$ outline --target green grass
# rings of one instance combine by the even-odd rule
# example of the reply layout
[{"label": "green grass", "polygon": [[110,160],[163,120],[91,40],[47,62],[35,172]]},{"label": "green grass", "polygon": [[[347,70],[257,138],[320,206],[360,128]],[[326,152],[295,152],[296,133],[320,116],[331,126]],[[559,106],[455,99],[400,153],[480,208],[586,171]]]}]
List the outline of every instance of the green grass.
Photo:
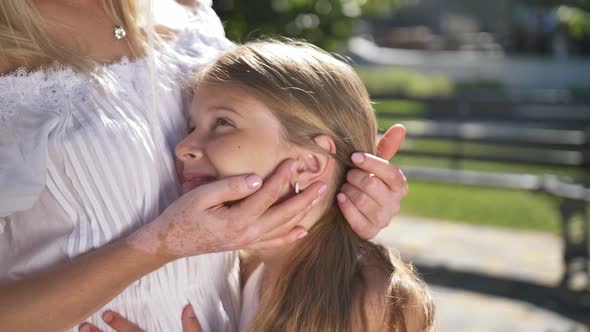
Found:
[{"label": "green grass", "polygon": [[580,180],[584,181],[589,180],[588,175],[579,169],[572,169],[547,166],[541,166],[525,164],[509,164],[496,162],[464,160],[459,162],[456,166],[451,160],[447,160],[435,158],[416,157],[399,155],[393,161],[397,164],[412,166],[429,167],[448,168],[452,168],[456,167],[461,169],[477,171],[492,172],[515,173],[538,174],[548,174],[566,177],[576,180]]},{"label": "green grass", "polygon": [[428,110],[427,105],[421,102],[414,101],[408,100],[373,100],[373,106],[378,115],[390,113],[395,114],[401,114],[409,116],[419,116],[424,113]]},{"label": "green grass", "polygon": [[467,186],[458,186],[447,184],[435,184],[416,180],[409,183],[409,193],[402,202],[401,214],[420,216],[474,224],[488,225],[511,228],[533,230],[556,234],[560,233],[560,227],[558,211],[558,200],[541,194]]},{"label": "green grass", "polygon": [[454,84],[446,75],[432,74],[422,74],[412,70],[397,68],[384,68],[356,67],[357,72],[370,93],[374,94],[379,93],[405,94],[409,96],[421,97],[436,96],[448,96],[454,94]]},{"label": "green grass", "polygon": [[[415,180],[409,180],[410,191],[402,203],[402,214],[421,216],[465,223],[489,225],[502,227],[540,231],[556,234],[560,232],[558,208],[559,199],[546,194],[484,187],[438,183]],[[459,164],[460,169],[499,172],[546,174],[562,172],[564,176],[575,176],[563,170],[554,170],[550,168],[525,165],[509,165],[498,163],[475,161],[464,161]],[[407,166],[413,166],[447,168],[453,168],[451,161],[431,158],[424,158],[401,156],[396,156],[391,161],[403,168]]]},{"label": "green grass", "polygon": [[501,82],[493,80],[481,80],[460,82],[454,81],[444,74],[424,74],[413,70],[396,67],[356,67],[355,69],[371,94],[403,94],[415,97],[441,97],[450,96],[456,93],[462,93],[488,91],[502,92],[505,88]]}]

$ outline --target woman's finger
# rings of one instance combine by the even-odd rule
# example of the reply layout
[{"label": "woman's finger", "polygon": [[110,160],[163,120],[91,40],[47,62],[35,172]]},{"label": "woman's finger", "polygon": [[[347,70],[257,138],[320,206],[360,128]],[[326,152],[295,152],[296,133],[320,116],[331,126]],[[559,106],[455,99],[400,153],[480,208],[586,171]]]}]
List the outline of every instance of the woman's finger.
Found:
[{"label": "woman's finger", "polygon": [[351,185],[362,191],[366,194],[380,206],[383,207],[387,207],[390,203],[390,198],[393,192],[390,189],[384,182],[375,175],[358,169],[351,169],[346,176],[347,184]]},{"label": "woman's finger", "polygon": [[356,187],[346,182],[341,188],[341,192],[345,194],[350,201],[370,223],[379,229],[388,225],[390,220],[393,216],[393,212],[398,212],[398,207],[393,211],[393,206],[397,206],[400,204],[392,198],[388,205],[382,206],[370,196]]},{"label": "woman's finger", "polygon": [[79,332],[103,332],[102,330],[90,323],[84,323],[79,326]]},{"label": "woman's finger", "polygon": [[376,229],[375,225],[372,224],[357,208],[343,192],[337,194],[337,201],[341,211],[351,227],[354,232],[364,239],[371,239],[377,234],[380,229]]},{"label": "woman's finger", "polygon": [[253,245],[257,243],[266,241],[277,238],[282,237],[289,234],[292,230],[298,230],[303,227],[297,225],[303,220],[310,208],[308,208],[296,216],[283,225],[278,227],[272,231],[268,232],[259,238]]},{"label": "woman's finger", "polygon": [[308,235],[308,232],[302,226],[297,226],[292,229],[287,235],[271,238],[267,240],[263,240],[255,243],[254,245],[250,246],[250,249],[255,250],[259,250],[283,247],[291,244]]},{"label": "woman's finger", "polygon": [[199,207],[206,208],[222,205],[223,203],[235,201],[242,199],[256,192],[261,187],[263,180],[257,175],[252,174],[248,175],[241,175],[229,177],[200,186],[187,195],[198,195],[199,199]]},{"label": "woman's finger", "polygon": [[[308,234],[307,230],[303,227],[298,225],[307,215],[311,210],[319,201],[319,197],[302,210],[298,210],[299,212],[284,224],[269,232],[264,235],[251,245],[250,244],[249,249],[256,250],[275,248],[291,244],[304,237]],[[318,190],[318,195],[321,195],[326,188],[326,185],[321,184]],[[281,207],[277,207],[277,210],[274,210],[275,216],[273,217],[281,217]],[[306,189],[313,193],[318,184],[314,184]]]},{"label": "woman's finger", "polygon": [[102,314],[103,321],[108,325],[118,332],[143,332],[144,330],[128,320],[117,313],[113,311],[107,311]]},{"label": "woman's finger", "polygon": [[389,160],[398,152],[402,144],[405,139],[406,134],[406,130],[404,126],[400,124],[396,124],[388,129],[382,136],[378,143],[377,148],[377,156],[382,159]]},{"label": "woman's finger", "polygon": [[294,160],[290,159],[282,162],[269,177],[265,180],[265,184],[255,194],[248,197],[243,201],[234,207],[240,210],[247,215],[261,215],[281,197],[287,192],[290,185],[289,181],[294,171],[296,164]]},{"label": "woman's finger", "polygon": [[184,307],[182,314],[182,322],[183,332],[202,332],[202,329],[198,320],[191,305],[190,304]]},{"label": "woman's finger", "polygon": [[[266,220],[264,223],[273,226],[272,229],[279,227],[292,219],[303,211],[306,213],[321,201],[327,188],[326,184],[322,182],[315,182],[298,194],[277,205],[268,209],[268,211],[260,218]],[[271,230],[271,227],[266,226],[267,230],[265,233]]]},{"label": "woman's finger", "polygon": [[395,165],[389,163],[388,161],[367,153],[355,152],[351,157],[351,159],[356,166],[368,173],[374,174],[388,186],[393,191],[403,190],[407,183],[407,180],[400,168]]}]

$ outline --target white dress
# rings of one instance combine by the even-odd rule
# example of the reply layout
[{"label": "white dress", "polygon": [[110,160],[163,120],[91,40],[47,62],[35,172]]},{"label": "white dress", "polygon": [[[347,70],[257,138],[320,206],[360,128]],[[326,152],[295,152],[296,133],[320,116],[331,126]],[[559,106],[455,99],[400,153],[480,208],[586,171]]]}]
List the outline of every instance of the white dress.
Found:
[{"label": "white dress", "polygon": [[[223,28],[209,1],[199,0],[199,6],[187,29],[179,33],[168,45],[177,51],[170,67],[156,73],[158,102],[154,108],[147,59],[127,60],[104,66],[119,87],[116,93],[107,97],[91,78],[66,68],[44,71],[27,72],[23,70],[0,77],[0,281],[17,280],[73,258],[127,234],[160,214],[179,195],[172,154],[174,146],[186,133],[186,117],[180,84],[185,73],[192,67],[204,64],[232,45],[224,36]],[[100,320],[100,314],[107,308],[117,311],[149,331],[181,331],[181,311],[188,302],[192,303],[204,331],[235,331],[239,322],[240,305],[238,259],[234,253],[219,253],[177,260],[135,282],[88,320],[106,331],[112,331]]]},{"label": "white dress", "polygon": [[260,296],[262,281],[264,274],[264,264],[259,264],[259,265],[245,282],[242,293],[242,304],[238,331],[243,332],[247,331],[252,320],[255,316],[260,300]]}]

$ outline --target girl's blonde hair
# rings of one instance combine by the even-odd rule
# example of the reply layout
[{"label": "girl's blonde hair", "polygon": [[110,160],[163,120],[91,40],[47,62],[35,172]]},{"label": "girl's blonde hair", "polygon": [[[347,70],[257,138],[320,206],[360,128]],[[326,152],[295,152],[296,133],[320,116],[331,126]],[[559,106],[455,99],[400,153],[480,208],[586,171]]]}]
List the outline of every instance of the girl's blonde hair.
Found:
[{"label": "girl's blonde hair", "polygon": [[[326,213],[310,230],[306,240],[296,247],[281,278],[263,298],[250,327],[250,331],[351,331],[355,316],[367,327],[365,296],[358,301],[354,294],[367,294],[363,268],[375,268],[391,276],[386,296],[388,305],[383,325],[394,331],[407,331],[408,316],[412,315],[422,332],[434,329],[434,311],[432,301],[426,286],[414,273],[411,267],[402,262],[383,247],[359,238],[350,227],[334,202]],[[345,171],[351,168],[350,155],[357,150],[375,153],[376,139],[376,121],[367,91],[353,69],[322,50],[303,42],[269,40],[252,42],[238,47],[226,53],[203,70],[194,83],[194,88],[198,88],[198,84],[235,84],[253,94],[267,105],[282,124],[285,138],[296,145],[324,153],[313,141],[317,135],[329,135],[335,143],[336,151],[332,156],[339,167],[337,188],[345,181]]]},{"label": "girl's blonde hair", "polygon": [[[34,0],[1,0],[0,5],[0,56],[7,65],[16,65],[33,68],[43,65],[51,65],[56,62],[60,64],[69,66],[84,72],[90,72],[95,66],[92,60],[82,56],[75,50],[68,49],[53,40],[47,33],[43,27],[44,24],[61,24],[57,22],[44,22],[34,3]],[[142,54],[145,42],[139,29],[136,1],[128,0],[105,0],[101,2],[105,11],[110,17],[115,25],[124,27],[127,33],[126,39],[133,55],[138,56]]]}]

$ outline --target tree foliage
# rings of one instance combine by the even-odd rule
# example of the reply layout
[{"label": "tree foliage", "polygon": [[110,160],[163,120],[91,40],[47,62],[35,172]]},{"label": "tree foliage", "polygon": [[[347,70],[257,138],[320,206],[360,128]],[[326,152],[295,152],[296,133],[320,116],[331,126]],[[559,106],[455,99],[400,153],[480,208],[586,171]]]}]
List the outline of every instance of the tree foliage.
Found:
[{"label": "tree foliage", "polygon": [[571,1],[567,2],[568,4],[561,5],[557,7],[557,14],[559,21],[567,26],[571,36],[578,39],[590,36],[590,0],[579,0],[572,3]]},{"label": "tree foliage", "polygon": [[224,22],[226,33],[230,39],[240,42],[262,36],[284,36],[305,39],[325,49],[336,50],[343,48],[345,40],[353,33],[355,18],[364,15],[385,15],[389,14],[407,0],[258,0],[254,1],[234,0],[216,0],[213,7]]}]

